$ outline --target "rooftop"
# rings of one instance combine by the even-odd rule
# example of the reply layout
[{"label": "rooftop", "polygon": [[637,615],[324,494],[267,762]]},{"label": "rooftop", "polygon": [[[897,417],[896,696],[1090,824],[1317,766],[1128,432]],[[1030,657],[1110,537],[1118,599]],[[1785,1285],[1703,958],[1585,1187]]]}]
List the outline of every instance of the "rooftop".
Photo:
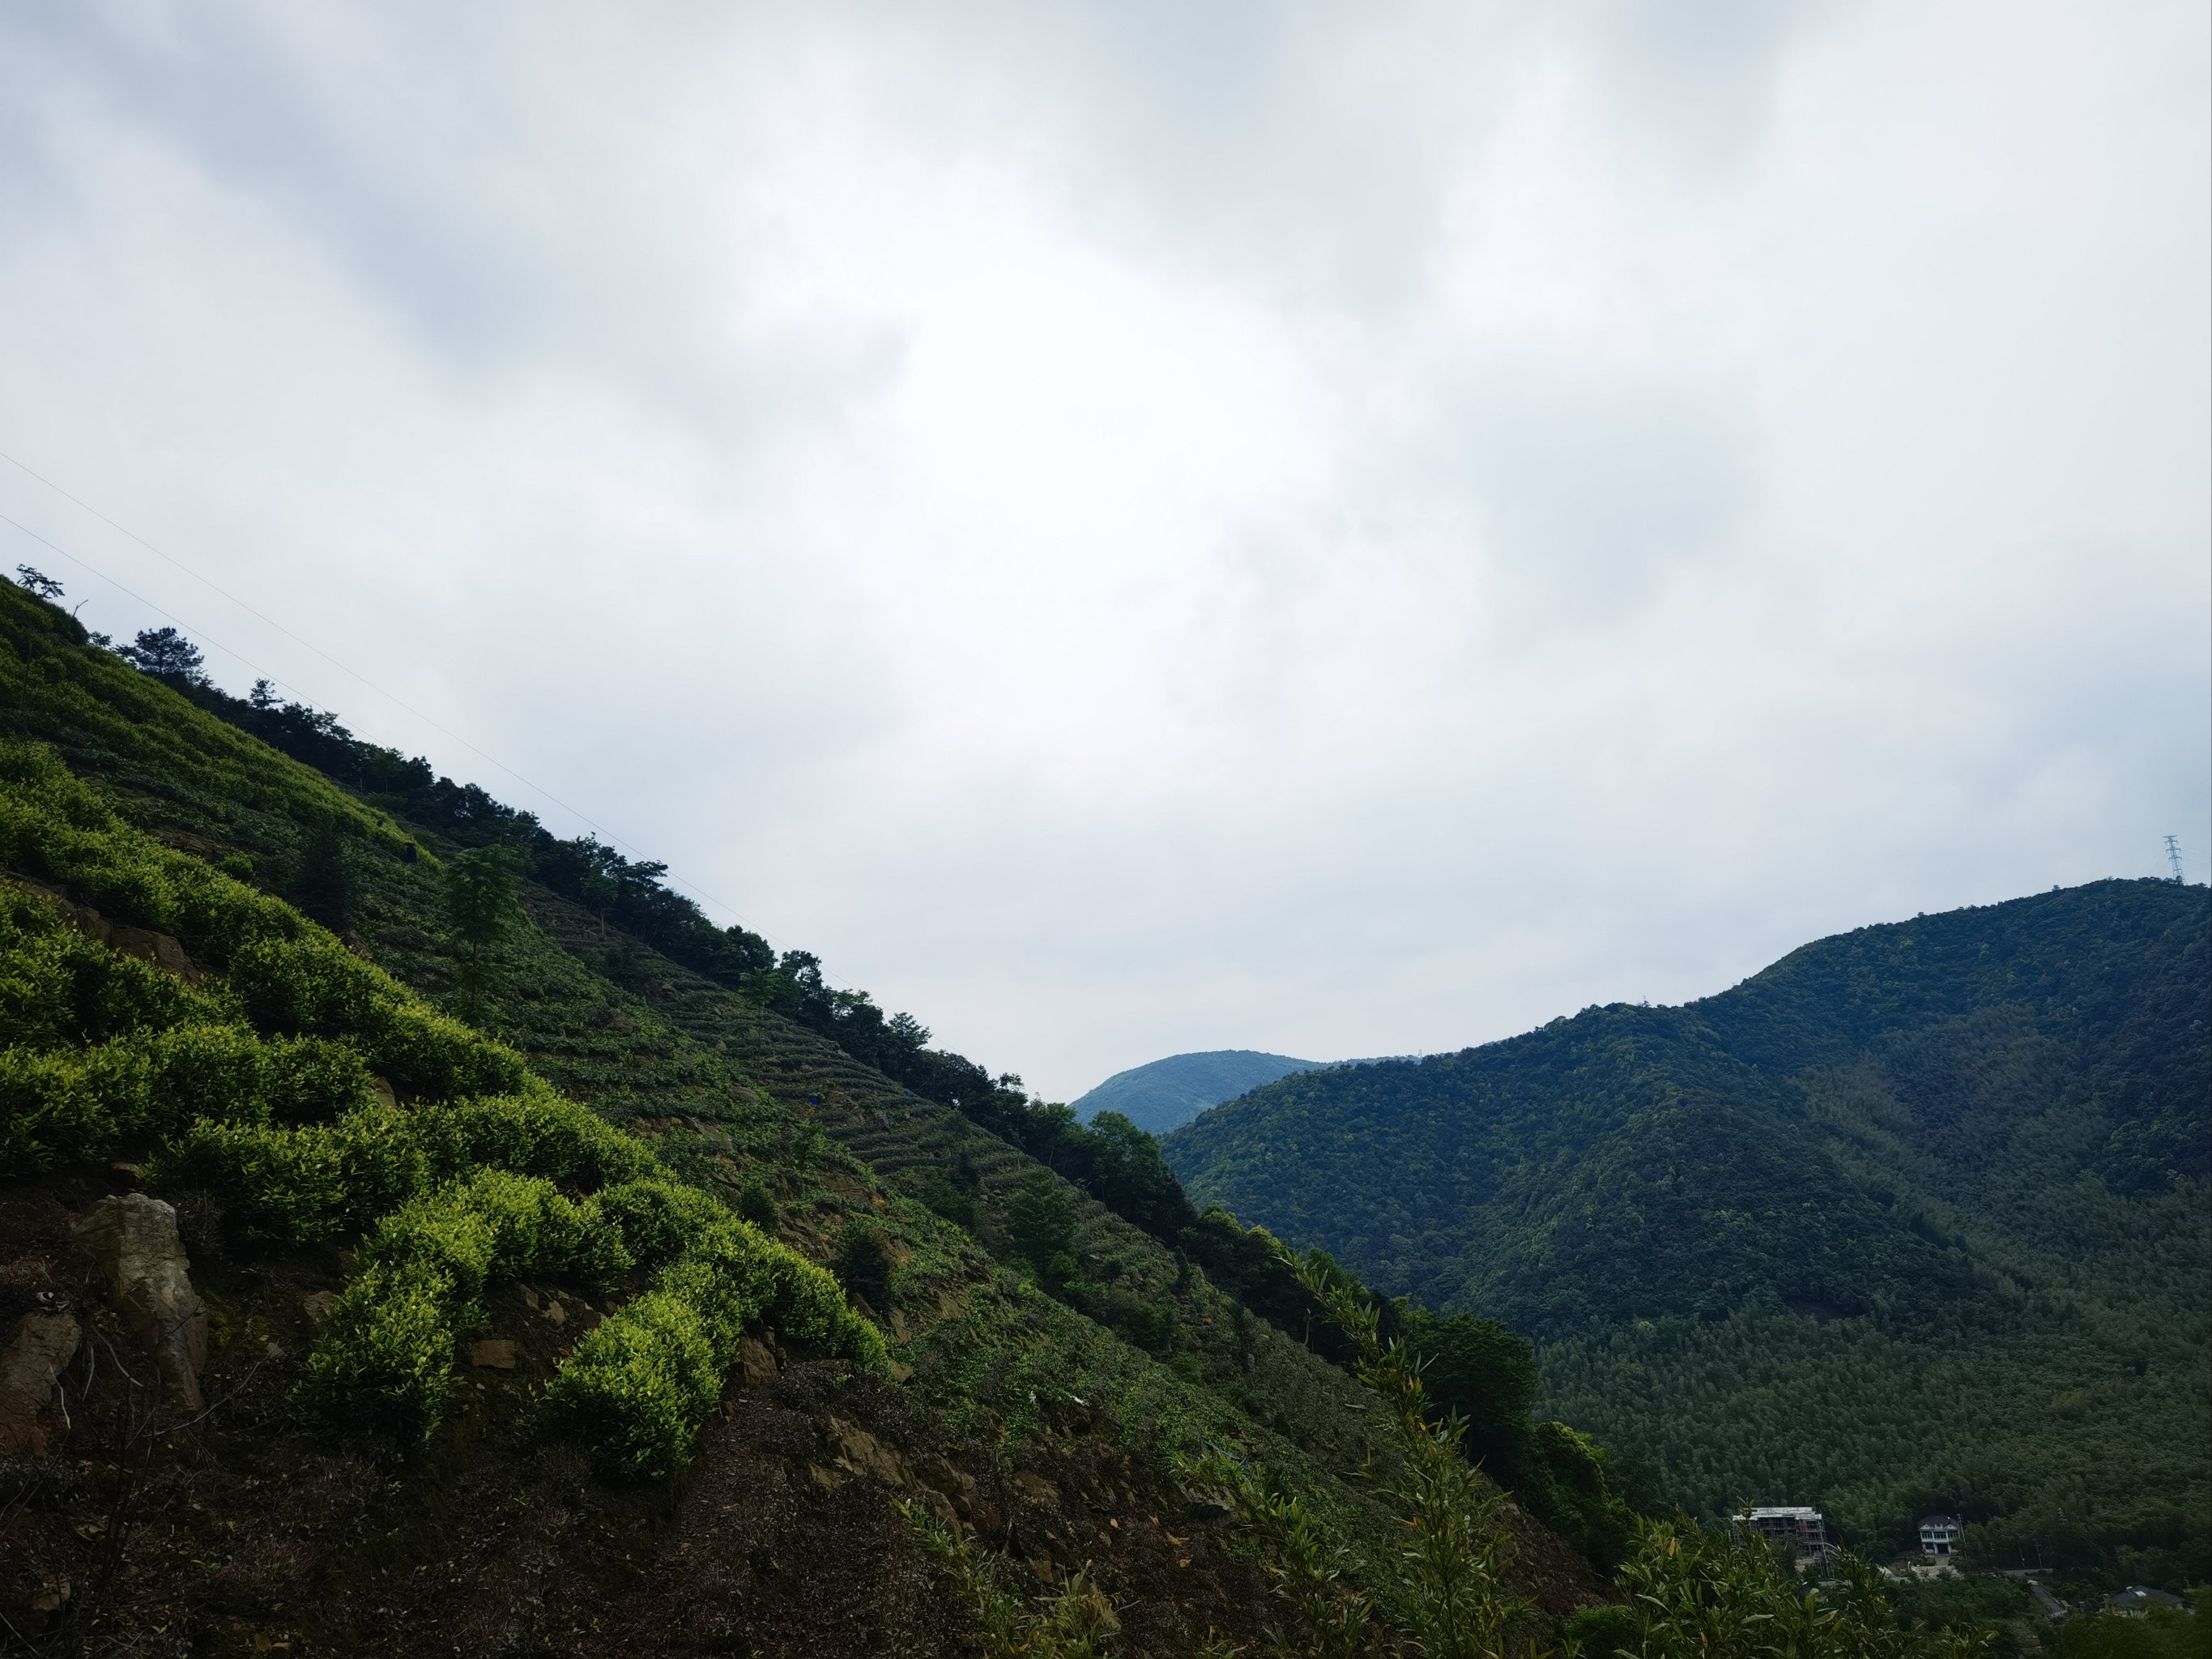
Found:
[{"label": "rooftop", "polygon": [[2141,1611],[2153,1606],[2179,1607],[2185,1605],[2181,1597],[2143,1585],[2136,1585],[2110,1598],[2109,1604],[2113,1609],[2120,1611]]}]

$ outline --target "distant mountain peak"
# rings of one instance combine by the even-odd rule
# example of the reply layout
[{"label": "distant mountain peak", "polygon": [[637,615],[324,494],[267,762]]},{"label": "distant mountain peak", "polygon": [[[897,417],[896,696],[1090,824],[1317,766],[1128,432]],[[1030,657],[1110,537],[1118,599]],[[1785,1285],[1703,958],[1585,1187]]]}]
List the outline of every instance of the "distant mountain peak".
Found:
[{"label": "distant mountain peak", "polygon": [[1101,1111],[1115,1110],[1155,1135],[1166,1135],[1212,1107],[1284,1077],[1331,1064],[1246,1049],[1224,1049],[1176,1054],[1117,1073],[1071,1103],[1079,1117],[1086,1121]]}]

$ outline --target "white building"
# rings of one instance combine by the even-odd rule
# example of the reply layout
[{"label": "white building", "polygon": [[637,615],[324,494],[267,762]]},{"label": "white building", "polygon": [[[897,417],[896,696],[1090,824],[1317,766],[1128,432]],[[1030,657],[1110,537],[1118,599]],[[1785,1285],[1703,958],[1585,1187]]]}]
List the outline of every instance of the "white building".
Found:
[{"label": "white building", "polygon": [[1957,1516],[1938,1515],[1923,1517],[1919,1524],[1920,1548],[1924,1558],[1948,1559],[1958,1553],[1958,1545],[1962,1531],[1962,1523]]}]

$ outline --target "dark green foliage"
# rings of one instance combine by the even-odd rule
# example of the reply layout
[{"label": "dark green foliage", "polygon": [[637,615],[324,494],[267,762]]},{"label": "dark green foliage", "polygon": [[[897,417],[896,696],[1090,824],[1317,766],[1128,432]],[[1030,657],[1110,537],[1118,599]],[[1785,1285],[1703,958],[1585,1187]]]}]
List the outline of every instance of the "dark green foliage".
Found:
[{"label": "dark green foliage", "polygon": [[[1356,1352],[1300,1278],[1299,1262],[1263,1227],[1245,1228],[1230,1212],[1213,1205],[1179,1234],[1183,1260],[1203,1267],[1211,1279],[1248,1308],[1334,1363],[1348,1367],[1356,1364]],[[1402,1310],[1398,1304],[1382,1302],[1379,1315],[1386,1337],[1400,1334]],[[1343,1271],[1325,1252],[1314,1252],[1310,1265],[1331,1275]]]},{"label": "dark green foliage", "polygon": [[1007,1204],[1006,1231],[1018,1253],[1034,1270],[1048,1290],[1063,1291],[1081,1273],[1074,1236],[1075,1211],[1064,1187],[1042,1180],[1031,1180],[1015,1192]]},{"label": "dark green foliage", "polygon": [[449,860],[444,869],[443,896],[448,926],[463,949],[455,985],[462,1007],[474,1018],[480,1017],[487,983],[488,954],[521,916],[518,894],[522,860],[517,850],[501,845],[467,848]]},{"label": "dark green foliage", "polygon": [[[2016,1578],[1978,1576],[1912,1581],[1897,1585],[1886,1592],[1900,1625],[1931,1633],[1947,1628],[1989,1631],[1994,1634],[1991,1652],[2001,1659],[2011,1659],[2041,1644],[2036,1639],[2046,1626],[2046,1620],[2023,1583]],[[2029,1632],[2029,1643],[2023,1644],[2022,1632]]]},{"label": "dark green foliage", "polygon": [[973,1231],[976,1224],[977,1209],[975,1196],[940,1175],[933,1177],[921,1193],[922,1201],[935,1213],[955,1224]]},{"label": "dark green foliage", "polygon": [[1611,1656],[1625,1652],[1632,1657],[1640,1654],[1640,1638],[1635,1613],[1625,1605],[1601,1602],[1582,1609],[1563,1622],[1560,1633],[1574,1643],[1589,1659],[1611,1659]]},{"label": "dark green foliage", "polygon": [[2108,1614],[2070,1619],[2056,1632],[2055,1659],[2212,1659],[2212,1613],[2206,1610],[2207,1592],[2199,1589],[2194,1613],[2161,1607],[2151,1608],[2144,1615],[2123,1617]]},{"label": "dark green foliage", "polygon": [[489,950],[521,916],[517,896],[521,858],[513,848],[494,846],[465,849],[447,861],[444,870],[443,896],[448,923],[455,938],[473,950]]},{"label": "dark green foliage", "polygon": [[1456,1414],[1465,1423],[1465,1449],[1488,1473],[1602,1569],[1615,1565],[1626,1544],[1631,1513],[1608,1482],[1603,1454],[1593,1441],[1560,1423],[1535,1420],[1539,1381],[1534,1346],[1495,1322],[1461,1314],[1441,1317],[1411,1307],[1400,1309],[1407,1346],[1421,1366],[1421,1377],[1435,1411]]},{"label": "dark green foliage", "polygon": [[882,1229],[871,1217],[857,1216],[848,1218],[839,1232],[834,1264],[838,1279],[848,1289],[879,1310],[888,1305],[890,1281],[893,1265]]},{"label": "dark green foliage", "polygon": [[1504,1436],[1512,1425],[1524,1422],[1536,1402],[1539,1385],[1534,1344],[1493,1321],[1462,1314],[1441,1316],[1421,1312],[1410,1315],[1407,1339],[1422,1365],[1422,1377],[1431,1397],[1443,1409],[1457,1412],[1468,1422],[1470,1445],[1479,1449]]},{"label": "dark green foliage", "polygon": [[1175,1309],[1116,1286],[1098,1287],[1082,1297],[1081,1309],[1090,1317],[1110,1329],[1136,1347],[1153,1352],[1173,1346],[1180,1323]]},{"label": "dark green foliage", "polygon": [[16,568],[18,585],[36,597],[49,601],[57,601],[64,596],[64,585],[27,563],[20,563]]},{"label": "dark green foliage", "polygon": [[[1709,1516],[1745,1502],[1816,1501],[1877,1549],[1903,1541],[1924,1508],[1965,1512],[1970,1554],[2179,1579],[2212,1568],[2212,1479],[2197,1428],[2212,1407],[2184,1355],[2212,1340],[2212,1243],[2203,1223],[2212,1145],[2204,1079],[2212,1074],[2212,906],[2203,888],[2117,881],[1857,933],[1806,947],[1731,992],[1681,1008],[1595,1008],[1509,1042],[1442,1057],[1301,1073],[1221,1107],[1170,1139],[1166,1150],[1194,1189],[1334,1252],[1365,1279],[1432,1306],[1489,1315],[1540,1337],[1553,1409],[1605,1437]],[[1488,1454],[1529,1468],[1519,1449]]]},{"label": "dark green foliage", "polygon": [[1633,1551],[1620,1576],[1635,1624],[1635,1640],[1617,1648],[1646,1659],[1757,1659],[1777,1654],[1817,1659],[1981,1659],[1991,1647],[1989,1632],[1970,1629],[1917,1631],[1900,1622],[1875,1571],[1847,1554],[1818,1589],[1803,1587],[1765,1544],[1701,1528],[1686,1520],[1638,1523]]},{"label": "dark green foliage", "polygon": [[291,885],[289,897],[302,912],[332,932],[343,933],[351,928],[358,901],[358,884],[354,869],[350,840],[336,823],[318,824],[307,835],[301,854],[299,867]]},{"label": "dark green foliage", "polygon": [[142,672],[182,689],[209,685],[203,654],[198,647],[172,625],[140,631],[132,645],[118,647],[118,654]]},{"label": "dark green foliage", "polygon": [[738,1202],[738,1213],[745,1220],[769,1237],[775,1237],[781,1219],[776,1202],[765,1181],[757,1174],[748,1178],[742,1188]]}]

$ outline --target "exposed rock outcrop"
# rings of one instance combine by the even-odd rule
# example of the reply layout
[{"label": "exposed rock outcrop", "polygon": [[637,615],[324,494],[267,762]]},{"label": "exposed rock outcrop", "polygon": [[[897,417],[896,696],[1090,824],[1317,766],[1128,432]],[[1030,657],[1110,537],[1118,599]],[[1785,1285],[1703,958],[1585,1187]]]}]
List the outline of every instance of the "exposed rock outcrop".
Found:
[{"label": "exposed rock outcrop", "polygon": [[141,1193],[100,1200],[76,1225],[77,1242],[104,1271],[112,1295],[137,1338],[153,1355],[177,1405],[194,1413],[203,1408],[198,1378],[206,1359],[208,1335],[205,1312],[189,1280],[187,1259],[179,1236],[173,1207]]},{"label": "exposed rock outcrop", "polygon": [[12,1342],[0,1359],[0,1458],[40,1457],[47,1454],[51,1433],[46,1408],[55,1395],[57,1382],[76,1352],[82,1335],[76,1317],[64,1311],[33,1310],[21,1316]]}]

